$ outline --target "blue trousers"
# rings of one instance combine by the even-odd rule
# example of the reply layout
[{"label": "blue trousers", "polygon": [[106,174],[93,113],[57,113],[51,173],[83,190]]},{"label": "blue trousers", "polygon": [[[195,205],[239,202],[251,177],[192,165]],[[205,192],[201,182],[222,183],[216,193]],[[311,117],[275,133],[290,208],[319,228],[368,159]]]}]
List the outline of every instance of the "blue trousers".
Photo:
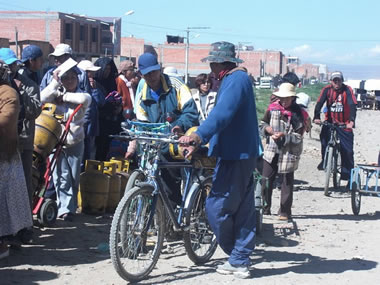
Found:
[{"label": "blue trousers", "polygon": [[[339,138],[340,142],[341,160],[342,164],[342,168],[341,179],[344,180],[349,180],[350,178],[351,169],[354,168],[354,153],[353,149],[354,137],[353,132],[343,130],[338,128],[337,130],[337,134]],[[322,161],[324,158],[325,151],[327,147],[330,135],[330,131],[328,126],[323,126],[321,132],[320,137],[321,143]]]},{"label": "blue trousers", "polygon": [[82,141],[73,146],[69,147],[63,149],[57,160],[57,165],[54,171],[53,175],[54,185],[56,190],[58,206],[58,216],[68,213],[76,214],[77,204],[77,197],[79,185],[80,171],[80,167],[83,155],[84,149],[84,142]]},{"label": "blue trousers", "polygon": [[241,160],[223,160],[218,157],[214,175],[212,189],[206,201],[206,211],[210,225],[214,231],[217,241],[225,253],[229,255],[229,262],[233,265],[250,265],[250,256],[255,247],[255,240],[256,226],[254,196],[253,179],[253,171],[255,166],[256,158]]}]

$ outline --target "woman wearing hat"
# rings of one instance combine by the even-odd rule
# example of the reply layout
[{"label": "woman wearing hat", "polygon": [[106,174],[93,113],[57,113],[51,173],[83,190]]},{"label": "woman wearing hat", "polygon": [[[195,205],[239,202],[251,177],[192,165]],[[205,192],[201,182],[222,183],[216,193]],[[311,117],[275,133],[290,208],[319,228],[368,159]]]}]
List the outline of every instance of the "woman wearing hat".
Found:
[{"label": "woman wearing hat", "polygon": [[89,80],[91,93],[90,94],[92,99],[89,107],[86,112],[85,118],[84,129],[85,133],[84,146],[84,152],[82,162],[82,172],[84,169],[85,161],[89,159],[95,159],[96,149],[95,140],[99,133],[99,110],[105,103],[105,96],[102,91],[97,85],[97,83],[94,78],[95,76],[95,72],[101,68],[99,66],[95,66],[91,61],[87,60],[83,60],[78,63],[77,67],[82,70],[86,72]]},{"label": "woman wearing hat", "polygon": [[123,113],[124,118],[129,119],[133,119],[133,112],[135,95],[134,92],[132,82],[135,76],[135,67],[133,62],[129,60],[125,60],[120,63],[119,68],[119,74],[116,79],[117,91],[120,95],[122,97]]},{"label": "woman wearing hat", "polygon": [[280,220],[286,221],[291,218],[291,210],[293,198],[294,171],[298,168],[298,164],[302,150],[303,134],[306,130],[303,110],[296,102],[296,94],[294,85],[286,82],[280,85],[279,90],[273,93],[278,99],[273,101],[269,106],[265,113],[260,125],[261,130],[267,138],[267,143],[264,150],[263,177],[268,178],[268,183],[263,183],[263,190],[265,203],[264,214],[271,214],[271,207],[273,184],[277,172],[283,176],[281,188],[281,197],[280,208],[278,212]]}]

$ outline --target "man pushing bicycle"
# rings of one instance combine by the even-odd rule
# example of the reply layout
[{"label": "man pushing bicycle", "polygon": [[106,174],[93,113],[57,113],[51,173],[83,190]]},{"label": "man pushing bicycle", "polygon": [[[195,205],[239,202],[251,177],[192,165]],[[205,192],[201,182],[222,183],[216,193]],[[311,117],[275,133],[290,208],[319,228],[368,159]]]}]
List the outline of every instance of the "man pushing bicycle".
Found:
[{"label": "man pushing bicycle", "polygon": [[[317,101],[314,112],[314,117],[313,122],[317,124],[321,124],[320,114],[325,101],[327,110],[325,114],[327,122],[341,125],[345,123],[346,127],[345,129],[337,128],[337,132],[340,142],[340,146],[342,166],[341,180],[349,180],[350,175],[350,171],[354,166],[353,140],[354,141],[353,129],[355,122],[357,101],[351,88],[343,83],[343,75],[341,71],[336,71],[331,74],[331,83],[323,88]],[[329,126],[323,124],[320,136],[322,160],[318,166],[318,170],[323,170],[325,153],[329,138],[330,133]],[[349,183],[347,185],[349,188]]]}]

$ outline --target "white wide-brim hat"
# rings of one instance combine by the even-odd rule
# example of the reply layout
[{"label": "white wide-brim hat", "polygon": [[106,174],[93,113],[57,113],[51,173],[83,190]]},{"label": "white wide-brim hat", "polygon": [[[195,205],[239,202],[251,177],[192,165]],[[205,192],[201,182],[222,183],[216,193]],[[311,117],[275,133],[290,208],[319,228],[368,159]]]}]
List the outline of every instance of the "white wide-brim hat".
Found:
[{"label": "white wide-brim hat", "polygon": [[87,60],[82,60],[78,63],[77,67],[85,71],[98,71],[101,67],[99,66],[95,66],[91,61]]},{"label": "white wide-brim hat", "polygon": [[289,83],[282,83],[279,88],[280,89],[272,94],[275,95],[275,96],[283,98],[288,97],[296,96],[295,87],[293,84]]},{"label": "white wide-brim hat", "polygon": [[307,108],[310,102],[310,96],[303,92],[299,92],[301,93],[297,93],[297,97],[296,102],[298,105],[301,105]]}]

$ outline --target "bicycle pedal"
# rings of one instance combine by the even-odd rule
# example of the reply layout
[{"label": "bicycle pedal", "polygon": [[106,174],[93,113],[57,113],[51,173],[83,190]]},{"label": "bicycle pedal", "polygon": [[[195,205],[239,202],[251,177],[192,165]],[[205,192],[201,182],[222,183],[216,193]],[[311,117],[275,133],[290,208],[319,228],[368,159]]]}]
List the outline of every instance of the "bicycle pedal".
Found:
[{"label": "bicycle pedal", "polygon": [[207,236],[203,236],[200,241],[201,244],[211,244],[213,236],[211,235],[205,235]]}]

